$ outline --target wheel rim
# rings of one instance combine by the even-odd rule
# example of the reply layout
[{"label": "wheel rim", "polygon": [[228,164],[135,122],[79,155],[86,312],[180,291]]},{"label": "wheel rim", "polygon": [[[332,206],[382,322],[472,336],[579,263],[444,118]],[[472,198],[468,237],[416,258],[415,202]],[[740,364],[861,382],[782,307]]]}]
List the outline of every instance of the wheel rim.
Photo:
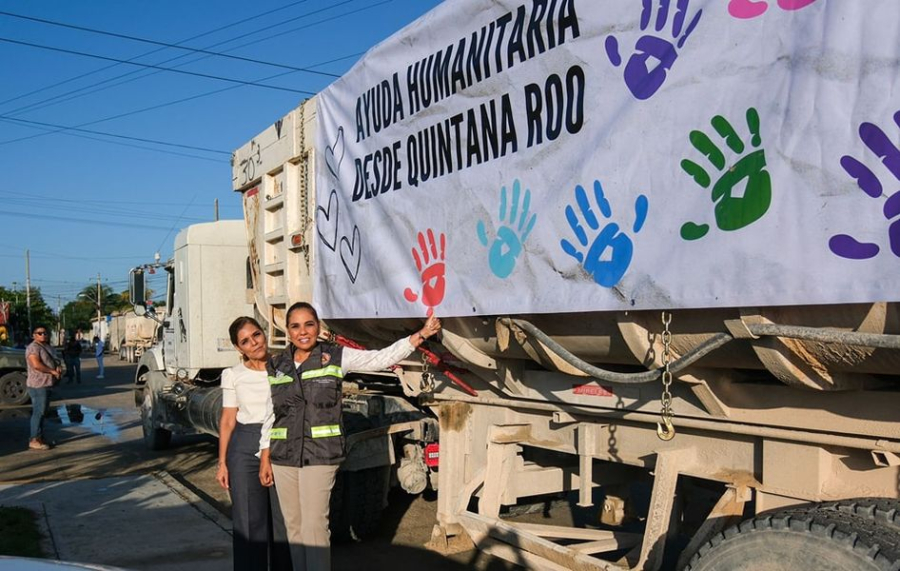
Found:
[{"label": "wheel rim", "polygon": [[149,435],[154,428],[153,423],[153,416],[152,395],[149,389],[144,389],[144,398],[141,407],[141,415],[144,434]]},{"label": "wheel rim", "polygon": [[26,384],[21,375],[13,374],[11,379],[8,379],[3,382],[1,388],[4,399],[10,401],[17,401],[23,398],[26,391]]}]

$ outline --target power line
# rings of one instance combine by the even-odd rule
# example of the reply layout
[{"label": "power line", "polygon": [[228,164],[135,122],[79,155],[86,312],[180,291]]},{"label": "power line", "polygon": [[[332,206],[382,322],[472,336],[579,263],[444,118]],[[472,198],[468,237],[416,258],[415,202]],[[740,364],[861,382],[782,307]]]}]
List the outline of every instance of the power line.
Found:
[{"label": "power line", "polygon": [[[79,124],[77,127],[83,127],[112,120],[126,117],[158,109],[236,89],[243,87],[241,86],[230,86],[219,89],[147,107]],[[8,144],[27,140],[61,132],[63,128],[42,133],[17,138],[4,141],[0,141],[0,146]],[[359,52],[316,64],[314,66],[324,65],[351,58],[360,56],[364,52]],[[283,72],[278,74],[262,78],[258,81],[263,81],[291,74],[292,72]]]},{"label": "power line", "polygon": [[[201,160],[219,163],[224,163],[229,162],[222,159],[218,159],[194,155],[161,149],[154,148],[128,143],[103,139],[82,134],[72,133],[66,133],[63,129],[49,130],[43,127],[29,126],[32,128],[44,130],[49,132],[37,136],[62,132],[66,135],[93,140],[119,146],[129,147],[161,153],[191,158]],[[0,142],[0,146],[21,140],[19,139],[4,141]],[[4,119],[0,119],[2,121],[11,122],[10,120]],[[34,135],[26,138],[34,138]]]},{"label": "power line", "polygon": [[142,63],[105,56],[61,48],[21,41],[8,38],[0,37],[0,42],[3,42],[30,47],[107,61],[112,61],[124,64],[145,68],[216,80],[238,84],[308,95],[315,95],[314,92],[264,84],[196,72],[191,72],[183,70]]},{"label": "power line", "polygon": [[[239,25],[243,25],[250,21],[255,20],[270,14],[307,2],[309,0],[300,0],[278,8],[273,9],[254,16],[239,19],[231,23],[197,35],[184,39],[176,44],[181,44]],[[64,80],[12,98],[4,101],[0,102],[0,107],[6,104],[65,84],[112,68],[120,65],[114,62],[114,64]],[[134,57],[133,59],[138,59],[164,50],[166,48],[159,48]]]},{"label": "power line", "polygon": [[[104,205],[114,205],[118,204],[137,205],[147,205],[147,200],[135,201],[109,200],[93,199],[69,199],[46,195],[37,195],[29,192],[27,197],[22,197],[20,192],[13,192],[0,190],[0,195],[11,196],[20,201],[28,201],[40,204],[42,206],[46,205],[46,201],[63,202],[79,204],[94,203]],[[208,208],[208,204],[203,204],[176,202],[160,202],[153,200],[153,206],[190,206],[196,208]],[[220,204],[220,208],[241,208],[241,204]],[[0,248],[7,247],[0,243]]]},{"label": "power line", "polygon": [[31,125],[35,125],[57,129],[61,131],[73,131],[98,135],[167,146],[227,155],[230,156],[231,152],[216,149],[168,142],[152,139],[122,135],[112,133],[90,130],[77,127],[59,125],[35,121],[21,119],[0,115],[0,119]]},{"label": "power line", "polygon": [[285,69],[297,72],[304,72],[336,78],[341,77],[338,75],[306,68],[302,68],[250,58],[196,48],[192,48],[176,44],[169,43],[118,33],[90,28],[23,15],[0,11],[0,15],[32,21],[60,27],[82,31],[159,46],[212,56],[219,57]]},{"label": "power line", "polygon": [[[83,87],[27,105],[14,110],[7,114],[17,114],[21,112],[43,108],[62,102],[70,101],[76,98],[130,82],[140,78],[146,77],[160,72],[154,71],[138,77],[134,77],[113,85],[101,86],[117,80],[142,73],[147,70],[138,69],[104,80],[93,85]],[[358,0],[345,0],[334,5],[297,16],[278,23],[274,25],[265,27],[207,46],[206,49],[220,46],[262,32],[270,33],[274,29],[291,22]],[[331,18],[327,18],[293,30],[294,31],[360,12],[369,8],[369,6],[360,9],[351,11]],[[165,60],[160,63],[168,63],[187,57],[187,53]],[[206,55],[178,65],[185,65],[205,59]],[[240,45],[225,51],[232,51],[244,46]],[[119,64],[113,64],[102,69],[108,69]],[[164,49],[162,48],[148,53],[155,53]],[[127,61],[135,60],[143,56],[138,56]],[[97,88],[92,91],[86,91],[93,88]]]},{"label": "power line", "polygon": [[[32,213],[0,211],[0,216],[19,217],[23,217],[44,220],[54,220],[71,223],[82,224],[88,224],[97,227],[97,219],[86,219],[57,216],[44,214],[40,215]],[[131,228],[138,228],[156,230],[169,230],[165,227],[139,224],[128,222],[103,221],[103,224],[109,226],[117,226]]]}]

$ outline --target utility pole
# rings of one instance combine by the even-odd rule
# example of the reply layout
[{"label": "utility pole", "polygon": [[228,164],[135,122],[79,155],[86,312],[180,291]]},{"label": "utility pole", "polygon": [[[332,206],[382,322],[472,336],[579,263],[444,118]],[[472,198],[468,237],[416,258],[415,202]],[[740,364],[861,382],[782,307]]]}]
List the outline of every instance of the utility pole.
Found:
[{"label": "utility pole", "polygon": [[58,322],[57,329],[57,341],[61,346],[63,343],[63,325],[61,311],[61,297],[59,294],[57,297],[57,318]]},{"label": "utility pole", "polygon": [[100,272],[98,272],[97,279],[97,307],[98,329],[98,335],[103,341],[101,318],[101,302],[102,304],[101,295],[101,291]]},{"label": "utility pole", "polygon": [[26,299],[27,309],[28,335],[33,331],[31,311],[30,282],[30,254],[28,248],[25,252],[26,286]]},{"label": "utility pole", "polygon": [[215,203],[214,209],[215,215],[214,219],[215,221],[219,221],[219,202],[217,198],[216,197],[214,205]]}]

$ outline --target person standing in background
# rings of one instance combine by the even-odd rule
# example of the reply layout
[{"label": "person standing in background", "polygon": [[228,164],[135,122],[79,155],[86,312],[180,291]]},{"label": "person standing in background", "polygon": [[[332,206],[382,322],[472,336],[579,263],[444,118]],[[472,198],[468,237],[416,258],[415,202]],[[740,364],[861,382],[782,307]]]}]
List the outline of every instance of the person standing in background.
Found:
[{"label": "person standing in background", "polygon": [[71,384],[73,381],[80,385],[81,381],[81,375],[80,358],[82,350],[81,344],[73,332],[67,338],[67,342],[63,350],[63,353],[66,366],[66,371],[67,383]]},{"label": "person standing in background", "polygon": [[104,379],[104,365],[103,361],[104,355],[105,344],[101,338],[95,335],[93,339],[95,347],[95,356],[97,361],[98,367],[98,372],[97,379]]},{"label": "person standing in background", "polygon": [[32,404],[29,450],[49,450],[50,446],[43,439],[43,419],[48,409],[51,388],[59,381],[62,371],[55,353],[49,343],[49,331],[44,325],[37,325],[33,331],[33,342],[26,347],[27,374],[26,385]]}]

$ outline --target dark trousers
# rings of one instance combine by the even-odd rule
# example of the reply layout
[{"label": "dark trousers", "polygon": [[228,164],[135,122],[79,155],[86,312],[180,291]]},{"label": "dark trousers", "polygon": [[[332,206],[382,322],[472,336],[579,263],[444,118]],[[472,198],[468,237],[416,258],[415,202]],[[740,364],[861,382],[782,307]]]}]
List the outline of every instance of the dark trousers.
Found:
[{"label": "dark trousers", "polygon": [[255,456],[258,451],[261,428],[261,424],[245,425],[237,423],[228,445],[226,462],[228,470],[232,508],[234,571],[254,571],[258,570],[289,571],[291,567],[286,531],[274,487],[266,488],[259,483],[259,459]]},{"label": "dark trousers", "polygon": [[81,382],[81,368],[80,357],[76,356],[65,357],[66,367],[66,376],[70,384],[73,380],[80,384]]}]

